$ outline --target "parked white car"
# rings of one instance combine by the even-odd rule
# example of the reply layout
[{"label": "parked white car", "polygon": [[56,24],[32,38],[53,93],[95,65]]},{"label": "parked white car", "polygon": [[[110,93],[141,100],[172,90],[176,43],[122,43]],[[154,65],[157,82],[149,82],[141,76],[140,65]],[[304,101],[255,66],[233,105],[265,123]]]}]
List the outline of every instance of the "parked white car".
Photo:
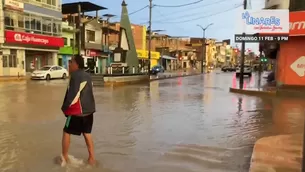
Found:
[{"label": "parked white car", "polygon": [[31,75],[31,79],[46,79],[44,80],[56,79],[60,78],[65,79],[68,75],[68,71],[64,68],[60,66],[52,65],[46,65],[48,66],[44,66],[38,70],[33,71]]},{"label": "parked white car", "polygon": [[[250,78],[252,75],[252,67],[249,65],[244,65],[244,75],[248,75]],[[238,66],[236,69],[236,77],[239,77],[240,75],[241,66]]]}]

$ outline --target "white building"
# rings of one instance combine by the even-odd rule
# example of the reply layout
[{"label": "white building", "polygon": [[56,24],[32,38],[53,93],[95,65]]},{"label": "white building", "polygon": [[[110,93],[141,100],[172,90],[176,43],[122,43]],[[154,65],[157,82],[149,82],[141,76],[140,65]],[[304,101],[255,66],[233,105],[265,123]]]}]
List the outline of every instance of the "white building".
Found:
[{"label": "white building", "polygon": [[3,16],[0,28],[0,46],[1,50],[0,57],[0,76],[22,76],[26,74],[26,72],[30,72],[44,65],[57,64],[57,57],[58,49],[64,45],[64,41],[61,37],[61,23],[62,19],[61,6],[61,0],[40,0],[42,1],[34,0],[25,1],[19,0],[4,0],[4,4],[0,3],[0,15]]}]

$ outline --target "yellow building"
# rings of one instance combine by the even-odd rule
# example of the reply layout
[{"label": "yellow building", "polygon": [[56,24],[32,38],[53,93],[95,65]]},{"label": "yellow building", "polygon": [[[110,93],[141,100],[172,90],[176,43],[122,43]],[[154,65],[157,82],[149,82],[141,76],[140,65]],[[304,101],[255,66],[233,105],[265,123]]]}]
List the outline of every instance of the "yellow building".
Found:
[{"label": "yellow building", "polygon": [[[138,49],[136,50],[137,54],[139,60],[148,61],[148,50],[146,48],[146,43],[147,33],[146,35],[147,31],[145,26],[141,28],[143,29],[142,33],[142,40],[141,38],[142,43],[141,46],[142,44],[142,49]],[[151,51],[151,59],[150,64],[151,64],[150,66],[152,67],[158,64],[158,62],[160,58],[160,53],[155,51]]]},{"label": "yellow building", "polygon": [[[151,51],[151,67],[152,67],[158,64],[159,58],[160,60],[160,53],[158,52]],[[146,50],[136,50],[137,54],[139,60],[148,60],[148,51]]]},{"label": "yellow building", "polygon": [[217,54],[216,47],[216,40],[214,39],[207,39],[206,42],[208,45],[206,47],[206,59],[207,65],[212,65],[216,64],[216,52]]}]

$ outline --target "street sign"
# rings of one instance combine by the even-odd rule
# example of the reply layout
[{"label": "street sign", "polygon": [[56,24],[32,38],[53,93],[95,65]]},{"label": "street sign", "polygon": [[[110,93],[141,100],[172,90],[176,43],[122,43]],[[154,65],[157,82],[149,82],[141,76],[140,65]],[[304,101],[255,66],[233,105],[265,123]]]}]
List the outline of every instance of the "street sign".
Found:
[{"label": "street sign", "polygon": [[305,76],[305,56],[302,56],[299,58],[294,62],[290,65],[290,67],[298,76],[303,77]]}]

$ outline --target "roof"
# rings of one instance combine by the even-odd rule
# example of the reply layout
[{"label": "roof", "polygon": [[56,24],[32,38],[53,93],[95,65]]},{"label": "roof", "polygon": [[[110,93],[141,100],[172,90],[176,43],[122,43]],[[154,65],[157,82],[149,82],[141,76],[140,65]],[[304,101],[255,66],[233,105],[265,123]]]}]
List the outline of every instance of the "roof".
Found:
[{"label": "roof", "polygon": [[68,3],[62,4],[62,14],[73,14],[78,13],[78,6],[80,3],[81,7],[81,12],[86,12],[97,11],[107,9],[107,8],[94,4],[90,2],[77,2],[73,3]]},{"label": "roof", "polygon": [[108,29],[109,30],[109,34],[119,34],[119,31],[116,30],[111,28],[106,27],[102,27],[103,33],[108,33]]}]

